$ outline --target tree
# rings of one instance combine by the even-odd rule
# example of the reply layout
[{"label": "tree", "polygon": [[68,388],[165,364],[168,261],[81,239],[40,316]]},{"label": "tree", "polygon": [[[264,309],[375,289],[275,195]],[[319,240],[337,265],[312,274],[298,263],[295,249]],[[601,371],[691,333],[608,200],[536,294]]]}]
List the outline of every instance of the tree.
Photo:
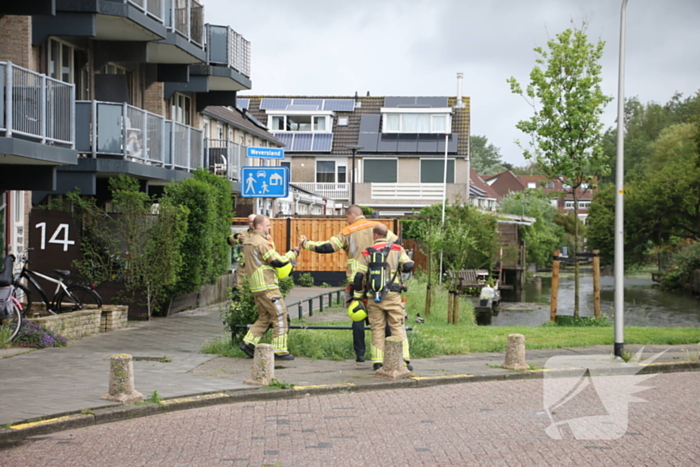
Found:
[{"label": "tree", "polygon": [[[527,160],[534,159],[549,178],[559,179],[573,196],[575,217],[578,217],[578,201],[581,185],[592,183],[595,176],[602,176],[610,172],[601,145],[603,125],[601,119],[604,108],[613,98],[604,94],[601,87],[601,66],[599,62],[603,54],[604,42],[600,41],[596,44],[589,43],[584,24],[581,29],[569,28],[547,43],[548,50],[538,47],[534,49],[539,56],[530,74],[530,82],[524,91],[515,78],[508,79],[512,93],[522,96],[535,110],[532,118],[518,122],[516,127],[531,137],[530,145],[520,145]],[[574,318],[579,317],[579,283],[578,264],[575,269],[575,291]],[[573,239],[578,247],[578,231]]]},{"label": "tree", "polygon": [[548,197],[541,189],[508,193],[500,202],[499,212],[536,218],[536,222],[529,226],[522,226],[521,230],[526,247],[527,260],[528,264],[546,265],[551,262],[552,252],[564,242],[564,229],[554,222],[557,212],[556,208],[552,206]]},{"label": "tree", "polygon": [[501,160],[500,149],[492,144],[488,144],[488,139],[484,136],[475,135],[470,137],[471,146],[470,147],[471,167],[478,173],[482,175],[492,175],[503,171],[505,168]]}]

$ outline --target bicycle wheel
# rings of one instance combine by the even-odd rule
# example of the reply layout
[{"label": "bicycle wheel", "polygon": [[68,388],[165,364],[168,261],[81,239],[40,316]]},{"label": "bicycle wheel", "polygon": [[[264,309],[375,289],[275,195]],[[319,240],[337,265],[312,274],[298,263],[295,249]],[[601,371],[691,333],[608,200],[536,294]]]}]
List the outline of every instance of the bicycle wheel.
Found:
[{"label": "bicycle wheel", "polygon": [[102,304],[101,298],[97,292],[86,286],[75,284],[67,287],[68,295],[63,290],[57,295],[55,307],[57,313],[66,313],[91,308],[99,308]]},{"label": "bicycle wheel", "polygon": [[20,302],[22,308],[21,313],[23,317],[31,316],[30,313],[32,306],[32,298],[31,293],[28,287],[24,285],[19,283],[15,283],[14,286],[15,287],[14,294],[15,298]]},{"label": "bicycle wheel", "polygon": [[5,319],[0,318],[0,344],[4,344],[10,342],[17,336],[22,324],[22,316],[19,309],[15,305],[10,305],[9,316],[5,315]]}]

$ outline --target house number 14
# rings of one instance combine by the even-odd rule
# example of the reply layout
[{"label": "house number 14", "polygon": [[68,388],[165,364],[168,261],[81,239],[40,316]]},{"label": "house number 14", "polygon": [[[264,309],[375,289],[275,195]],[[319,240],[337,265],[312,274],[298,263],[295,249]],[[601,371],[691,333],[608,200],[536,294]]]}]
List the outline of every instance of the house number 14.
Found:
[{"label": "house number 14", "polygon": [[[68,245],[75,245],[75,240],[69,240],[69,224],[65,223],[60,223],[48,241],[48,243],[59,244],[63,244],[63,252],[68,251]],[[35,224],[35,228],[41,229],[41,250],[46,250],[46,222]],[[58,237],[62,234],[62,238]]]}]

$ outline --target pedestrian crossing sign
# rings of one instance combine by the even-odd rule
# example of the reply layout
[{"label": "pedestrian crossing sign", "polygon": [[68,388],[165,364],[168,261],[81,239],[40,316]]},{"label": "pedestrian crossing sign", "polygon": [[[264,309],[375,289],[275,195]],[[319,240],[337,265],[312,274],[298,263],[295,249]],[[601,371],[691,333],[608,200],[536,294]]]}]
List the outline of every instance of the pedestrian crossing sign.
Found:
[{"label": "pedestrian crossing sign", "polygon": [[241,196],[244,198],[287,198],[289,191],[289,167],[242,167],[241,172],[242,187],[241,188]]}]

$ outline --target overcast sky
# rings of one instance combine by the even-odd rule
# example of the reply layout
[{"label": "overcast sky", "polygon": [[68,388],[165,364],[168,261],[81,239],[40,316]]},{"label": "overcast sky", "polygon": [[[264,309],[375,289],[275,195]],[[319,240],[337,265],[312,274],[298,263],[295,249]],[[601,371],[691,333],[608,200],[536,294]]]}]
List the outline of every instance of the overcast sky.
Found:
[{"label": "overcast sky", "polygon": [[[347,0],[204,0],[205,22],[230,26],[251,42],[252,91],[240,94],[328,95],[353,96],[355,92],[380,96],[454,96],[457,92],[456,72],[464,73],[463,94],[471,98],[472,134],[482,135],[499,148],[505,162],[523,166],[525,162],[514,140],[526,138],[514,127],[517,122],[532,115],[532,109],[521,97],[511,94],[506,79],[512,76],[525,84],[537,58],[532,48],[546,45],[547,40],[574,24],[588,23],[588,37],[592,41],[600,39],[606,42],[603,60],[603,89],[606,94],[617,97],[621,0]],[[677,91],[688,97],[700,89],[700,0],[628,0],[627,13],[625,96],[636,96],[643,102],[666,103]],[[616,100],[607,106],[604,121],[606,127],[615,125]]]}]

